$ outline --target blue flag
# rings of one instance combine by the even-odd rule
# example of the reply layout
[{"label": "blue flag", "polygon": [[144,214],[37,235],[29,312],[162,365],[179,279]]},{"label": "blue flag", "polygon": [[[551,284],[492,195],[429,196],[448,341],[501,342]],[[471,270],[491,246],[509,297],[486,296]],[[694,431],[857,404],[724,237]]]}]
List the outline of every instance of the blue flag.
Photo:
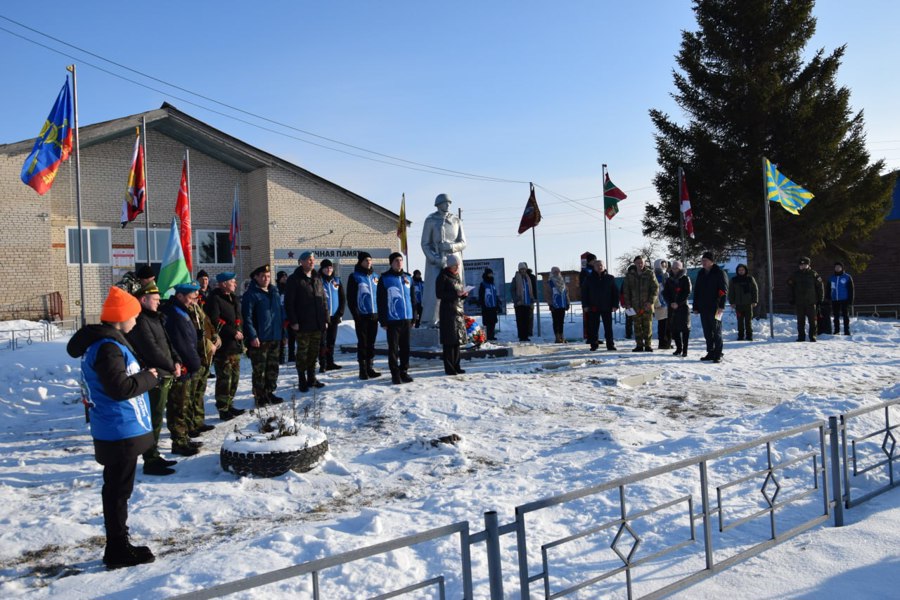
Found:
[{"label": "blue flag", "polygon": [[798,185],[780,173],[769,160],[765,159],[767,197],[769,201],[778,202],[790,213],[797,215],[815,195]]},{"label": "blue flag", "polygon": [[26,159],[21,172],[22,181],[43,196],[52,186],[60,164],[68,158],[73,146],[73,110],[68,78],[67,77],[48,118],[43,126],[32,150]]}]

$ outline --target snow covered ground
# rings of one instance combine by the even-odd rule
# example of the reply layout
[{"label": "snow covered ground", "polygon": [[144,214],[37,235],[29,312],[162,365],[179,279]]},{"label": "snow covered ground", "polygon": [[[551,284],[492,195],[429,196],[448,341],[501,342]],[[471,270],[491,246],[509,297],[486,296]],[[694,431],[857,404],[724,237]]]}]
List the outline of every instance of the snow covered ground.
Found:
[{"label": "snow covered ground", "polygon": [[[515,506],[700,455],[846,411],[900,397],[900,329],[896,321],[853,320],[853,336],[821,336],[819,343],[794,343],[793,319],[775,318],[775,340],[768,340],[768,322],[755,322],[757,342],[736,342],[734,317],[725,317],[726,357],[718,366],[699,361],[704,343],[697,321],[688,358],[665,352],[632,354],[620,324],[616,326],[618,353],[591,352],[580,342],[581,318],[565,323],[570,345],[540,344],[540,354],[464,362],[465,376],[446,378],[438,360],[412,359],[413,384],[392,387],[387,376],[368,382],[357,381],[354,356],[338,356],[345,369],[322,376],[327,385],[317,396],[306,424],[317,425],[327,434],[331,450],[317,469],[270,479],[239,478],[219,468],[218,450],[233,424],[222,424],[214,415],[211,380],[207,398],[208,421],[218,427],[204,436],[200,455],[180,460],[174,476],[138,476],[128,518],[134,542],[149,544],[158,557],[154,564],[108,572],[102,568],[101,466],[96,465],[79,395],[79,364],[65,354],[66,338],[0,352],[0,598],[163,598],[332,555],[464,520],[481,531],[484,511],[497,510],[501,524],[513,521]],[[846,513],[847,527],[835,528],[828,522],[676,594],[673,598],[887,598],[900,589],[900,490],[892,490]],[[363,598],[416,581],[438,570],[458,574],[458,541],[451,539],[336,568],[322,576],[324,598]],[[312,586],[307,576],[234,595],[241,598],[310,597]],[[559,538],[584,521],[579,515],[535,514],[528,526]],[[518,597],[515,543],[506,535],[502,547],[506,596]],[[489,595],[484,553],[473,550],[476,598]],[[236,405],[251,408],[249,363],[244,359]],[[279,394],[290,398],[297,374],[284,367]],[[576,551],[560,581],[577,582],[581,568]],[[512,318],[501,320],[500,342],[512,343],[516,329]],[[587,588],[573,598],[625,597],[621,590],[613,593]],[[606,499],[586,508],[613,515],[618,506]],[[670,489],[657,489],[659,496],[678,495],[685,483],[673,477]],[[460,581],[450,576],[447,597],[461,598]],[[355,342],[351,324],[342,324],[339,341]],[[456,434],[457,444],[432,444],[432,440]],[[544,310],[543,335],[552,340],[549,317]],[[295,397],[304,409],[313,402],[311,393]],[[437,597],[421,589],[407,597]],[[642,533],[650,548],[655,529]],[[536,571],[541,554],[531,545]],[[170,442],[164,430],[161,446],[166,452]],[[649,382],[628,385],[643,374]],[[375,364],[386,372],[383,356]]]}]

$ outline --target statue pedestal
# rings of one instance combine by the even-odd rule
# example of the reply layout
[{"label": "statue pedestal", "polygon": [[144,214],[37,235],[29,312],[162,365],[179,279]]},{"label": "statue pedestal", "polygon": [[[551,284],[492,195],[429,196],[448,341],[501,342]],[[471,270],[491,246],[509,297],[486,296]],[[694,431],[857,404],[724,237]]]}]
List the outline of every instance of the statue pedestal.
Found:
[{"label": "statue pedestal", "polygon": [[420,350],[424,349],[441,348],[440,341],[439,328],[430,328],[421,327],[411,329],[410,334],[410,348]]}]

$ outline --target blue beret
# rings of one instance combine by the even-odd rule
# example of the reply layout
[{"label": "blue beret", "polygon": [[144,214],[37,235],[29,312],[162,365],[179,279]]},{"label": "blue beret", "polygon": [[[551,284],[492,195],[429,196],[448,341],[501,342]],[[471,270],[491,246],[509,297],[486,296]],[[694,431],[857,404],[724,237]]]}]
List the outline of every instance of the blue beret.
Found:
[{"label": "blue beret", "polygon": [[189,283],[184,283],[174,286],[175,293],[184,294],[189,294],[196,291],[199,291],[200,287],[196,281],[193,281]]},{"label": "blue beret", "polygon": [[216,275],[216,281],[219,283],[225,282],[236,278],[236,274],[232,272],[223,272]]},{"label": "blue beret", "polygon": [[314,256],[314,253],[310,251],[305,251],[299,255],[299,260],[304,261]]}]

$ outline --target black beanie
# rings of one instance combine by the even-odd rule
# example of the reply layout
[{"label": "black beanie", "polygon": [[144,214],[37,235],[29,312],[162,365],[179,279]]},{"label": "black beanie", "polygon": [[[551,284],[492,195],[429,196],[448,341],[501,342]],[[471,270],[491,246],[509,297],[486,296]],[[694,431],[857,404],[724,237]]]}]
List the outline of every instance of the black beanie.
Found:
[{"label": "black beanie", "polygon": [[358,254],[358,261],[356,262],[360,263],[367,259],[368,259],[372,258],[370,254],[364,251],[360,251]]}]

